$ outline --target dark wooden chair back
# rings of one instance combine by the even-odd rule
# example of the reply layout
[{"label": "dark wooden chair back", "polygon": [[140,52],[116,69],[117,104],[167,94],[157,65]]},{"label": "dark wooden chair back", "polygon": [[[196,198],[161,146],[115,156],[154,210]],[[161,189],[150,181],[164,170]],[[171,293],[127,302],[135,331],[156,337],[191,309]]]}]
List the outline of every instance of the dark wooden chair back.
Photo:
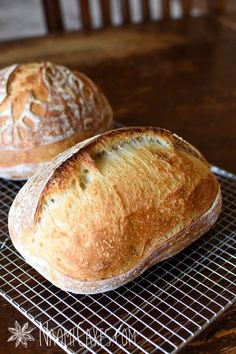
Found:
[{"label": "dark wooden chair back", "polygon": [[[48,32],[60,32],[64,31],[64,28],[61,9],[59,0],[42,0],[42,3]],[[91,10],[89,0],[77,0],[81,16],[82,25],[82,29],[85,30],[93,29],[93,25],[92,21]],[[112,25],[111,12],[111,0],[99,0],[102,14],[102,23],[103,27],[107,26]],[[126,24],[131,22],[131,9],[130,5],[129,0],[120,0],[120,8],[122,20],[122,24]],[[207,4],[208,12],[211,13],[222,13],[224,9],[225,5],[225,0],[205,0]],[[142,11],[142,18],[143,22],[151,21],[150,14],[150,0],[140,0]],[[171,0],[159,0],[161,4],[162,11],[161,12],[161,18],[166,19],[170,18],[170,12]],[[190,16],[193,5],[193,0],[180,0],[183,16]]]}]

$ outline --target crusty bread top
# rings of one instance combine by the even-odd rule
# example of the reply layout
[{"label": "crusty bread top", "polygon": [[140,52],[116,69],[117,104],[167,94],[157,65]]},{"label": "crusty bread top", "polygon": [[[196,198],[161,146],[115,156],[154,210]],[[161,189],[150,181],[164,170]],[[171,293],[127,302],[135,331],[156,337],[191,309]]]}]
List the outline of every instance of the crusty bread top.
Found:
[{"label": "crusty bread top", "polygon": [[110,106],[103,94],[91,80],[80,72],[73,72],[65,67],[53,64],[49,62],[42,62],[44,63],[15,64],[0,71],[0,150],[9,151],[22,151],[46,144],[52,144],[56,142],[70,137],[87,130],[97,132],[104,131],[110,126],[112,118],[112,111]]},{"label": "crusty bread top", "polygon": [[80,143],[60,155],[49,163],[27,182],[19,193],[12,206],[9,217],[9,227],[11,237],[20,250],[24,250],[34,257],[41,258],[63,275],[83,281],[97,280],[115,277],[128,271],[155,249],[176,234],[187,228],[196,220],[209,210],[219,192],[219,186],[206,161],[197,150],[177,136],[165,130],[156,128],[126,128],[109,132]]}]

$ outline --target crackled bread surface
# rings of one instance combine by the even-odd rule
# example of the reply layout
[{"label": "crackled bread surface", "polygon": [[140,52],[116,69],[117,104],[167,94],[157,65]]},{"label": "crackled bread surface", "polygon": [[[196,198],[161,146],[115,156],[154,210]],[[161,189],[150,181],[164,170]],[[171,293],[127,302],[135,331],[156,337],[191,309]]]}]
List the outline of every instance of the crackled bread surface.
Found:
[{"label": "crackled bread surface", "polygon": [[112,119],[112,110],[104,95],[89,78],[79,72],[74,72],[65,67],[47,62],[15,65],[0,70],[0,176],[12,178],[25,178],[32,174],[41,162],[46,161],[78,142],[96,133],[104,131],[110,127]]},{"label": "crackled bread surface", "polygon": [[97,292],[114,288],[134,278],[149,266],[178,252],[197,238],[215,222],[220,210],[221,201],[219,184],[210,170],[209,165],[197,150],[177,136],[167,131],[156,128],[126,128],[104,134],[79,144],[60,155],[39,172],[23,187],[12,206],[9,219],[9,230],[14,244],[30,263],[57,286],[76,292]]}]

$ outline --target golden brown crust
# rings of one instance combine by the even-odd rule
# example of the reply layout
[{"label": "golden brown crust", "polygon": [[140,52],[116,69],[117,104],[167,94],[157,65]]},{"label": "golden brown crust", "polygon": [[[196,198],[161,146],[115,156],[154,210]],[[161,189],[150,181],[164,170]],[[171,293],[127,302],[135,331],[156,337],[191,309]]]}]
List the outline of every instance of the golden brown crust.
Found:
[{"label": "golden brown crust", "polygon": [[220,188],[206,161],[196,149],[168,131],[156,128],[126,128],[103,134],[75,146],[60,155],[34,176],[21,190],[14,202],[9,215],[9,229],[14,245],[37,270],[59,287],[80,293],[105,291],[123,284],[142,272],[149,266],[178,252],[184,247],[192,242],[213,225],[219,215],[221,203]]},{"label": "golden brown crust", "polygon": [[145,270],[158,263],[178,253],[200,237],[209,230],[211,226],[215,223],[220,213],[222,204],[220,188],[217,196],[211,208],[205,214],[201,216],[191,225],[177,234],[172,236],[172,238],[162,244],[158,247],[145,258],[140,261],[136,266],[127,272],[111,278],[94,281],[82,281],[71,278],[62,274],[52,267],[44,260],[37,257],[33,257],[27,250],[17,245],[18,250],[32,267],[33,267],[43,276],[56,286],[64,290],[80,294],[94,294],[104,292],[115,289],[127,283],[142,274]]},{"label": "golden brown crust", "polygon": [[14,65],[0,71],[0,176],[6,178],[26,178],[33,174],[37,165],[47,161],[75,143],[95,134],[105,131],[110,128],[112,121],[112,110],[107,100],[103,94],[91,80],[81,73],[76,71],[72,72],[68,69],[48,62],[42,63],[33,63],[21,65]]}]

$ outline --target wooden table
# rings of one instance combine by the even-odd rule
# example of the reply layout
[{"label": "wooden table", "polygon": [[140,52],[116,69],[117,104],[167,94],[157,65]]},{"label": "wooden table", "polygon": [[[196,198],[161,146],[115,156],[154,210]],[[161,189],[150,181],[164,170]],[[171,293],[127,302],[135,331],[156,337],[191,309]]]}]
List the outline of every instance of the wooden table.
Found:
[{"label": "wooden table", "polygon": [[[0,66],[5,66],[15,62],[22,62],[48,60],[79,69],[87,74],[102,87],[113,106],[116,120],[128,125],[151,125],[163,127],[174,131],[194,144],[201,150],[209,161],[236,174],[236,33],[234,29],[218,19],[200,18],[159,24],[141,25],[131,25],[122,29],[109,29],[84,35],[74,33],[57,36],[0,44]],[[234,305],[201,334],[183,349],[180,353],[236,353],[236,305]],[[7,328],[13,325],[14,320],[25,323],[24,317],[2,299],[0,303],[1,323],[0,332],[1,346],[0,353],[14,353],[14,343],[6,343],[9,333]],[[17,348],[16,352],[22,353],[62,352],[58,347],[40,347],[37,340],[27,348]]]}]

